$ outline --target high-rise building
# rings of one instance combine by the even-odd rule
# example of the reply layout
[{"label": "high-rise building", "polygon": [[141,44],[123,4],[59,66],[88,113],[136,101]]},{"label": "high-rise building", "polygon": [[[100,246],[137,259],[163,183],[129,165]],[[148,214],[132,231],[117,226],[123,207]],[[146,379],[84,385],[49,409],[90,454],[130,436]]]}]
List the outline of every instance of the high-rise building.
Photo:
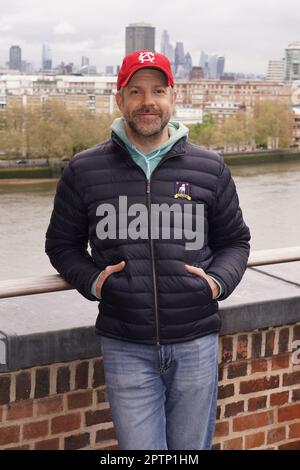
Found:
[{"label": "high-rise building", "polygon": [[285,61],[286,60],[283,59],[279,60],[270,60],[268,64],[268,67],[266,79],[269,81],[283,82],[285,77]]},{"label": "high-rise building", "polygon": [[184,59],[184,66],[186,77],[189,81],[191,78],[192,70],[193,66],[192,62],[192,58],[189,52],[187,52]]},{"label": "high-rise building", "polygon": [[105,69],[105,75],[110,76],[110,75],[114,75],[114,66],[108,65],[110,66],[106,66]]},{"label": "high-rise building", "polygon": [[292,43],[287,47],[286,51],[286,57],[285,80],[288,81],[300,80],[300,41]]},{"label": "high-rise building", "polygon": [[175,53],[175,67],[177,72],[177,67],[180,65],[184,65],[185,56],[184,51],[184,46],[183,42],[176,42]]},{"label": "high-rise building", "polygon": [[83,74],[84,75],[95,75],[97,72],[97,67],[93,65],[90,64],[90,60],[89,57],[85,56],[82,56],[81,61],[81,66],[79,69],[79,73]]},{"label": "high-rise building", "polygon": [[161,47],[160,52],[166,56],[167,56],[172,66],[173,64],[174,66],[175,58],[175,54],[174,47],[170,42],[169,34],[168,31],[164,30],[162,36],[161,43]]},{"label": "high-rise building", "polygon": [[19,46],[14,45],[10,47],[9,54],[9,68],[12,70],[17,70],[21,71],[22,67],[22,63],[21,50],[20,46]]},{"label": "high-rise building", "polygon": [[52,57],[50,45],[44,44],[42,48],[42,70],[51,70],[52,68]]},{"label": "high-rise building", "polygon": [[217,71],[216,78],[219,79],[220,79],[221,75],[222,77],[224,73],[225,63],[225,57],[223,56],[218,56],[217,59]]},{"label": "high-rise building", "polygon": [[89,58],[85,56],[82,56],[81,63],[81,67],[88,66],[89,64]]},{"label": "high-rise building", "polygon": [[199,66],[203,68],[204,69],[205,69],[207,64],[208,56],[204,51],[201,51],[200,59],[199,64]]},{"label": "high-rise building", "polygon": [[62,63],[58,65],[57,70],[58,74],[68,75],[73,73],[73,69],[74,65],[73,63],[65,64],[64,62],[60,62]]},{"label": "high-rise building", "polygon": [[84,65],[79,68],[78,72],[83,75],[96,75],[97,73],[97,67],[93,65],[87,64],[88,65]]},{"label": "high-rise building", "polygon": [[147,50],[155,52],[155,28],[149,24],[143,23],[133,23],[126,27],[126,49],[125,53],[126,55],[135,51],[140,50]]},{"label": "high-rise building", "polygon": [[169,34],[167,30],[164,30],[162,34],[161,42],[161,46],[160,51],[162,54],[167,55],[168,51],[168,48],[170,44],[170,39]]},{"label": "high-rise building", "polygon": [[22,60],[21,67],[21,71],[25,73],[33,73],[34,69],[33,65],[31,65],[33,64]]},{"label": "high-rise building", "polygon": [[218,58],[217,54],[209,54],[208,57],[208,69],[209,73],[208,78],[213,79],[217,78],[217,70]]},{"label": "high-rise building", "polygon": [[212,79],[219,79],[224,74],[225,62],[225,58],[226,57],[215,54],[208,54],[202,51],[201,53],[200,60],[200,64],[199,64],[203,69],[205,78]]}]

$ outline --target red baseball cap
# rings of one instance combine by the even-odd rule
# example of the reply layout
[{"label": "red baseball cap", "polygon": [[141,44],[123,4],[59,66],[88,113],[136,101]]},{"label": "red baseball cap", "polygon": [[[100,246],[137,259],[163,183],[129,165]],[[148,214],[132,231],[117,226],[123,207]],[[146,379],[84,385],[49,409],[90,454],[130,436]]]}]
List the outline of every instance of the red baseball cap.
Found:
[{"label": "red baseball cap", "polygon": [[168,81],[168,86],[174,87],[174,80],[169,59],[165,55],[158,53],[154,53],[148,50],[139,50],[141,51],[136,51],[125,56],[118,74],[117,85],[117,89],[118,91],[121,87],[125,87],[130,79],[134,73],[143,68],[154,68],[160,70],[165,74]]}]

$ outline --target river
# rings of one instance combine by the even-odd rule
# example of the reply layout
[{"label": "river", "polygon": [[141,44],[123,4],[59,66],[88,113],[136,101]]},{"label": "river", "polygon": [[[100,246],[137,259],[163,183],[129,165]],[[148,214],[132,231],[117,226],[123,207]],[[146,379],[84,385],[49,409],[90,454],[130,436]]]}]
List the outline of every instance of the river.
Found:
[{"label": "river", "polygon": [[[231,167],[232,174],[238,191],[240,203],[246,223],[249,225],[252,235],[251,250],[287,247],[300,245],[300,162],[294,162],[274,163]],[[52,274],[56,272],[50,264],[49,260],[44,251],[44,240],[52,209],[56,185],[56,181],[51,181],[35,183],[22,183],[4,184],[0,181],[0,280],[13,279]]]}]

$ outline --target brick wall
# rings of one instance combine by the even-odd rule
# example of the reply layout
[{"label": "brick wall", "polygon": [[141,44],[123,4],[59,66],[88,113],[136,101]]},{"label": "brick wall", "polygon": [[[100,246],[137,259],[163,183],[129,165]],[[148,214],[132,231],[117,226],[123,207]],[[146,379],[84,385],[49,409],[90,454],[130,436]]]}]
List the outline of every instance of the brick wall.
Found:
[{"label": "brick wall", "polygon": [[99,449],[116,449],[116,441],[105,390],[102,358],[86,360],[53,365],[0,374],[0,449],[76,449],[86,448]]},{"label": "brick wall", "polygon": [[[300,339],[300,324],[221,337],[219,350],[220,374],[218,409],[218,417],[213,449],[300,449],[300,365],[292,365],[292,342]],[[106,395],[102,359],[94,358],[88,360],[57,364],[0,374],[0,449],[118,449]]]},{"label": "brick wall", "polygon": [[220,338],[219,361],[220,365],[219,382],[218,418],[213,448],[225,450],[246,449],[277,449],[281,450],[300,449],[300,365],[293,365],[292,361],[293,341],[300,341],[300,324],[283,327],[273,328],[248,334],[241,334]]}]

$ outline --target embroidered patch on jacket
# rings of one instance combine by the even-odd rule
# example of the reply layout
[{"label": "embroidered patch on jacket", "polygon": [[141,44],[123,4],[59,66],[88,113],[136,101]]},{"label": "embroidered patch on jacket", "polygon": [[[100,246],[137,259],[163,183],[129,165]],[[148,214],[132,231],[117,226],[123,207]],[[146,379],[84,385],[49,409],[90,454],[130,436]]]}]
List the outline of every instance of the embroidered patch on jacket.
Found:
[{"label": "embroidered patch on jacket", "polygon": [[175,193],[174,198],[184,198],[190,201],[191,199],[192,201],[190,187],[190,183],[186,182],[178,181],[176,181],[175,188]]}]

